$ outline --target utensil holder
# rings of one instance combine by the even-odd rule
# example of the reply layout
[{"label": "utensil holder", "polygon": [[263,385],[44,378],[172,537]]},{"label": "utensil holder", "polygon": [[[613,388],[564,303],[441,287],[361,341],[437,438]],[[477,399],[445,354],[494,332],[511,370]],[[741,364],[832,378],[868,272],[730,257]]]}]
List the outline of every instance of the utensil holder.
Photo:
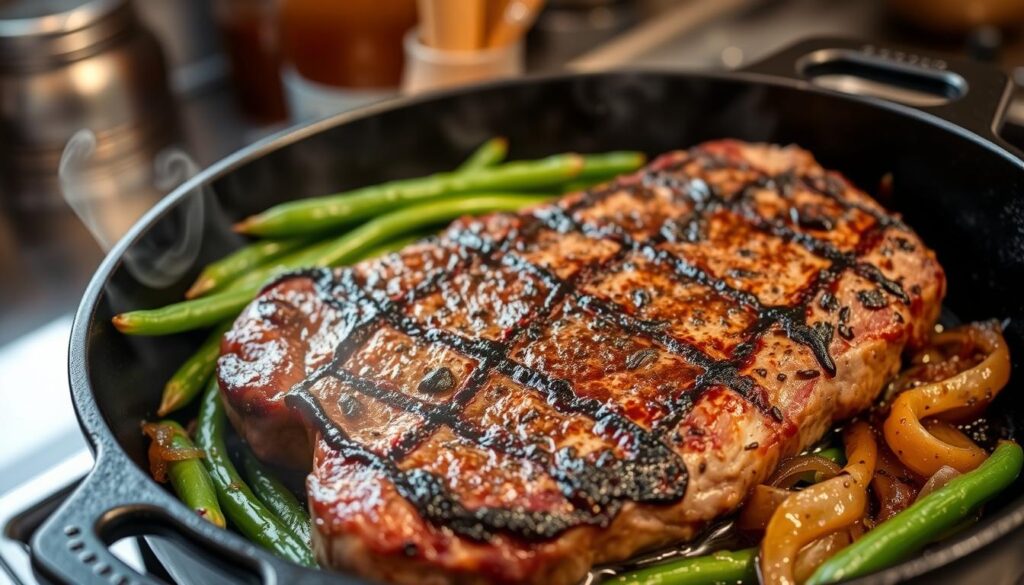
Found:
[{"label": "utensil holder", "polygon": [[412,28],[404,39],[405,61],[402,85],[402,93],[412,94],[455,86],[520,75],[523,71],[523,43],[519,41],[508,45],[472,51],[455,51],[443,50],[422,44],[418,28]]}]

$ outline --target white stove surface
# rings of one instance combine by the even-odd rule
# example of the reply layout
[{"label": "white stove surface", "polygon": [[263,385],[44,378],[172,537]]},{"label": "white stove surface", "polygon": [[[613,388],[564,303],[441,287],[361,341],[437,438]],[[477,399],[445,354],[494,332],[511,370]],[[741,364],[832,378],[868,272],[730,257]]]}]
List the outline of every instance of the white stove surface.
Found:
[{"label": "white stove surface", "polygon": [[[0,444],[6,447],[0,450],[0,526],[5,526],[9,520],[60,488],[69,484],[85,474],[92,465],[92,458],[81,435],[69,396],[67,377],[67,348],[72,319],[68,314],[11,343],[0,348]],[[3,562],[0,583],[34,583],[28,557],[23,545],[4,534],[0,539],[0,558]]]},{"label": "white stove surface", "polygon": [[82,450],[85,446],[69,396],[67,372],[67,348],[72,319],[70,315],[65,315],[47,324],[28,335],[0,348],[0,445],[6,445],[0,452],[0,495]]}]

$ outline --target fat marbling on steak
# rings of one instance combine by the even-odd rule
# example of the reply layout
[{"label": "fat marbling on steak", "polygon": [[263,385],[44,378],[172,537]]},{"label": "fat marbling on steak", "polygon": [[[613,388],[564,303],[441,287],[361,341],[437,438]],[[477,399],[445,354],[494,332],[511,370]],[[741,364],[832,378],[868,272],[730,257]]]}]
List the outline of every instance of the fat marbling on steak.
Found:
[{"label": "fat marbling on steak", "polygon": [[271,285],[245,310],[223,341],[218,378],[232,421],[262,459],[293,466],[313,465],[307,482],[317,558],[325,566],[397,583],[576,583],[595,564],[624,560],[639,551],[690,539],[715,519],[735,509],[752,486],[768,477],[779,461],[815,443],[834,423],[867,408],[898,367],[903,348],[924,341],[938,314],[946,282],[934,255],[907,226],[837,174],[824,171],[804,149],[723,140],[664,155],[641,171],[529,211],[456,221],[441,237],[348,269],[309,271],[286,276]]}]

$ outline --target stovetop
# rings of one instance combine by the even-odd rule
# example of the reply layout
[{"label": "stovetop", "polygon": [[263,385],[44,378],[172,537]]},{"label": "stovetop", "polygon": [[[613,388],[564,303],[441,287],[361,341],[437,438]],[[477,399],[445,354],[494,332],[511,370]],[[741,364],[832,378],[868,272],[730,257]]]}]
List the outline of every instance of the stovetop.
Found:
[{"label": "stovetop", "polygon": [[[65,368],[71,314],[88,279],[104,254],[68,210],[55,209],[27,214],[0,208],[0,389],[4,406],[0,411],[0,455],[0,526],[7,526],[0,540],[0,583],[34,583],[24,547],[18,540],[29,534],[47,508],[60,502],[66,488],[87,472],[93,460],[81,436],[68,395]],[[990,57],[1019,79],[1015,65],[1024,64],[1024,38],[1006,35],[995,49],[959,40],[935,40],[896,25],[885,13],[881,0],[786,0],[778,1],[724,0],[715,3],[684,2],[657,21],[644,23],[575,59],[570,66],[586,69],[631,65],[688,68],[737,68],[798,39],[819,35],[836,35],[904,44],[935,52]],[[248,126],[235,110],[227,86],[221,82],[181,99],[187,147],[200,165],[207,165],[269,130]],[[1015,107],[1002,133],[1005,139],[1024,148],[1024,124],[1014,123],[1024,107]],[[125,541],[117,545],[120,554],[137,566],[142,566],[146,552]],[[559,53],[548,35],[544,50]]]}]

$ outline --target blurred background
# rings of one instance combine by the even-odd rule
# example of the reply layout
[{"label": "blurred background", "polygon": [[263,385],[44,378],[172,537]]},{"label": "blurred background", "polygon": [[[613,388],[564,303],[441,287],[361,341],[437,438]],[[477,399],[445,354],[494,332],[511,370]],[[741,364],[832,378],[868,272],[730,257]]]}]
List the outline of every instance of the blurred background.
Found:
[{"label": "blurred background", "polygon": [[[0,525],[15,520],[0,542],[0,582],[32,583],[17,530],[29,530],[39,509],[33,506],[83,473],[91,464],[68,401],[65,367],[70,316],[89,278],[106,251],[146,209],[192,174],[235,150],[289,126],[386,99],[499,78],[542,73],[633,67],[672,69],[736,69],[801,38],[824,35],[849,37],[993,63],[1002,68],[1019,87],[1024,84],[1024,0],[336,0],[0,0],[0,400]],[[1020,144],[1024,135],[1024,100],[1013,104],[1003,136]]]}]

